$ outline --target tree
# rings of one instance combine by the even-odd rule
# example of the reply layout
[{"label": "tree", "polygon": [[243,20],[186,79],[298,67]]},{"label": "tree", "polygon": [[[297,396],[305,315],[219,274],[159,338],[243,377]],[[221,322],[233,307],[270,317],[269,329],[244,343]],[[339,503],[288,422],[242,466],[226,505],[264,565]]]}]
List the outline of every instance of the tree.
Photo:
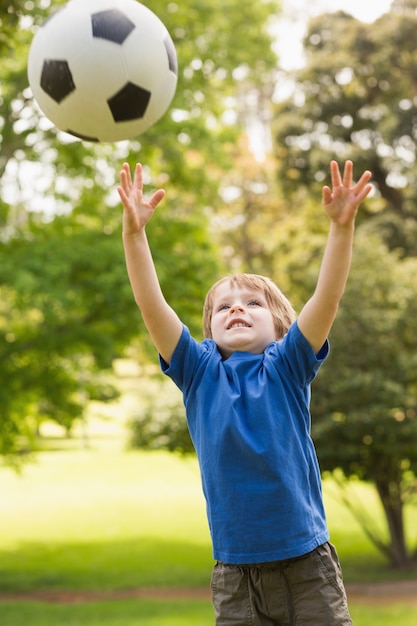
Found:
[{"label": "tree", "polygon": [[416,0],[392,0],[391,8],[391,12],[396,13],[403,15],[409,15],[413,17],[416,15],[417,4]]},{"label": "tree", "polygon": [[341,472],[346,479],[357,477],[375,485],[386,519],[388,533],[378,533],[373,526],[372,514],[362,517],[354,503],[350,502],[352,510],[358,514],[360,522],[371,539],[395,567],[406,567],[417,560],[417,547],[409,547],[404,518],[404,506],[414,501],[417,493],[417,411],[417,359],[415,339],[417,333],[416,278],[417,263],[415,259],[399,260],[398,254],[390,253],[384,245],[367,233],[362,233],[357,239],[354,260],[348,285],[331,334],[331,343],[334,350],[315,383],[312,402],[313,432],[322,471]]},{"label": "tree", "polygon": [[399,249],[403,255],[417,255],[416,141],[417,115],[417,55],[414,35],[417,24],[416,3],[411,0],[405,2],[394,2],[391,11],[372,24],[365,24],[342,12],[317,17],[311,20],[304,43],[306,58],[306,65],[293,76],[293,95],[277,103],[274,118],[274,132],[276,140],[276,151],[280,164],[279,177],[286,180],[286,188],[290,191],[301,185],[320,185],[325,176],[329,160],[336,156],[340,160],[352,157],[359,172],[371,168],[379,195],[362,219],[372,219],[375,227],[391,249]]},{"label": "tree", "polygon": [[11,37],[15,31],[21,16],[24,10],[24,0],[0,0],[0,23],[1,27],[0,32],[0,50],[6,52],[10,51],[10,47],[9,43]]},{"label": "tree", "polygon": [[[46,121],[35,105],[26,78],[26,59],[33,31],[47,16],[50,6],[12,0],[1,14],[3,27],[0,45],[7,50],[0,68],[0,226],[0,371],[2,380],[0,434],[0,454],[12,459],[46,416],[70,428],[75,418],[82,415],[88,397],[111,398],[114,392],[101,375],[136,337],[143,348],[146,340],[127,281],[120,241],[120,208],[115,209],[116,197],[110,193],[122,161],[144,161],[147,190],[165,185],[169,196],[148,228],[164,292],[194,332],[199,325],[201,304],[206,290],[219,273],[215,246],[208,234],[208,222],[220,201],[218,191],[223,172],[233,165],[224,157],[242,130],[241,123],[225,123],[225,114],[236,122],[239,92],[269,83],[275,71],[275,56],[271,48],[272,39],[267,29],[269,18],[276,8],[274,0],[255,6],[250,1],[210,0],[202,5],[193,0],[177,5],[156,0],[148,4],[168,27],[177,48],[180,70],[178,88],[170,111],[146,136],[116,145],[90,145],[59,132]],[[237,45],[240,33],[246,45]]]}]

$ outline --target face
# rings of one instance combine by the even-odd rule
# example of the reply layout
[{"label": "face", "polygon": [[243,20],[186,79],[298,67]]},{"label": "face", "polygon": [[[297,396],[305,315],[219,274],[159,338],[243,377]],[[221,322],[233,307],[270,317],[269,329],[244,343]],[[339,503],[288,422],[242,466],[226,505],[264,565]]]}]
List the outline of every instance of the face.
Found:
[{"label": "face", "polygon": [[266,299],[261,291],[244,287],[233,286],[227,281],[217,287],[214,294],[213,309],[211,321],[211,330],[213,339],[217,345],[220,352],[224,358],[228,358],[233,352],[248,352],[258,354],[262,353],[268,344],[276,340],[276,334],[272,315],[268,307]]}]

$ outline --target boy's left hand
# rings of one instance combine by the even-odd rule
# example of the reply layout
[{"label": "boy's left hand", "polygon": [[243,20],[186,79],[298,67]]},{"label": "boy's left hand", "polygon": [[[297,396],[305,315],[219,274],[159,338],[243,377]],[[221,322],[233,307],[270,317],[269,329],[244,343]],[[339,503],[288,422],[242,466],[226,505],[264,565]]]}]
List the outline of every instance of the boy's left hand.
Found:
[{"label": "boy's left hand", "polygon": [[346,226],[353,222],[360,204],[363,200],[371,191],[372,185],[367,183],[373,174],[369,171],[365,171],[357,183],[353,185],[353,165],[352,161],[348,160],[345,165],[342,179],[339,167],[336,161],[331,161],[330,168],[331,173],[332,189],[328,186],[324,186],[322,192],[322,203],[325,211],[331,220],[341,226]]}]

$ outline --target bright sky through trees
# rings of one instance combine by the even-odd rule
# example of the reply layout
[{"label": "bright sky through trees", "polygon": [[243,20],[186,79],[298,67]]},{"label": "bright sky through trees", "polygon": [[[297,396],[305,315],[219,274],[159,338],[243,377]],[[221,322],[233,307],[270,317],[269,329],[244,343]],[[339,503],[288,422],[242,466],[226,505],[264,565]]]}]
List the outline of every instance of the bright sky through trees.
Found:
[{"label": "bright sky through trees", "polygon": [[353,15],[357,19],[366,22],[373,22],[380,16],[388,11],[391,5],[391,0],[317,0],[313,2],[309,0],[282,0],[283,13],[277,26],[277,48],[281,61],[281,66],[287,70],[302,66],[302,51],[301,40],[304,34],[308,19],[313,16],[328,12],[335,12],[342,10]]}]

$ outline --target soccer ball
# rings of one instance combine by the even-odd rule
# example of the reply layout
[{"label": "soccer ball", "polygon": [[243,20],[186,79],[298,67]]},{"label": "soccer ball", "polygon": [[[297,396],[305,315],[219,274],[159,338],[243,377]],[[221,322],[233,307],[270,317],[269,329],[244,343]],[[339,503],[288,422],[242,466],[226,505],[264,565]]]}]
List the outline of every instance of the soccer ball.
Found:
[{"label": "soccer ball", "polygon": [[35,99],[43,112],[57,128],[87,141],[105,141],[114,142],[132,138],[149,129],[168,109],[176,90],[178,68],[175,47],[165,26],[153,12],[135,0],[71,0],[47,19],[34,36],[28,57],[28,79]]}]

